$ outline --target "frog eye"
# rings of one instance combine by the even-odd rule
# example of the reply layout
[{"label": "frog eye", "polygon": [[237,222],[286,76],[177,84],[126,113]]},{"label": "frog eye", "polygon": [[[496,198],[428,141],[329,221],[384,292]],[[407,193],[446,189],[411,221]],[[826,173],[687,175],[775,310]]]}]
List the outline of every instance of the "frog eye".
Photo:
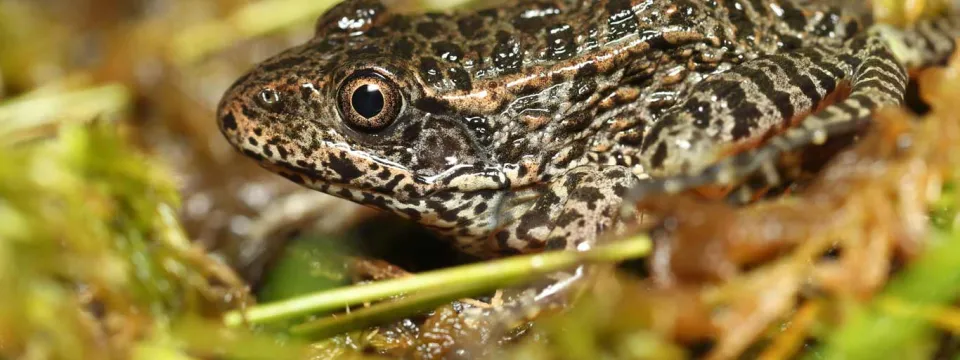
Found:
[{"label": "frog eye", "polygon": [[396,84],[385,77],[373,71],[363,71],[354,74],[345,80],[339,90],[338,95],[339,111],[344,122],[350,127],[358,131],[369,133],[376,132],[384,129],[393,123],[399,115],[402,105],[402,97]]}]

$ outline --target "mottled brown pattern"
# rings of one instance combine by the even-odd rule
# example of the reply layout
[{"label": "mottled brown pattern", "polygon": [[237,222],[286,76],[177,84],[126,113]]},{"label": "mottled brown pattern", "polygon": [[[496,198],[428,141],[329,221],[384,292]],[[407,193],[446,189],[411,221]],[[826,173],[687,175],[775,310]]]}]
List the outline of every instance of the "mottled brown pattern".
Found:
[{"label": "mottled brown pattern", "polygon": [[[704,184],[733,184],[770,166],[778,153],[856,129],[877,106],[900,103],[906,82],[905,67],[919,67],[944,56],[953,48],[954,21],[944,18],[883,35],[866,20],[832,4],[837,1],[739,0],[581,0],[517,1],[495,9],[439,14],[397,15],[376,0],[348,0],[319,19],[315,39],[269,59],[236,82],[223,98],[219,113],[220,128],[232,144],[273,171],[306,186],[405,216],[452,238],[463,250],[486,257],[554,248],[588,249],[604,231],[620,228],[619,208],[625,197],[680,190]],[[849,83],[851,96],[808,117],[834,90]],[[780,130],[785,132],[737,156],[729,157],[730,149],[743,149]],[[901,41],[911,53],[892,56],[887,41]]]}]

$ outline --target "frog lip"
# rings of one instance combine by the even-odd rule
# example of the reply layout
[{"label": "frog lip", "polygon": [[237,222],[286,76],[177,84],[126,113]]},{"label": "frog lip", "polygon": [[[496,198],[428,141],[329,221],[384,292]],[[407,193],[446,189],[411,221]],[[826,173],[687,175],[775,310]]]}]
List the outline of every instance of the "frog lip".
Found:
[{"label": "frog lip", "polygon": [[401,201],[409,201],[429,198],[441,190],[432,184],[417,182],[420,189],[416,193],[408,194],[400,194],[382,189],[372,186],[358,186],[348,182],[336,181],[331,181],[322,170],[310,167],[305,167],[282,161],[276,161],[272,159],[260,163],[261,166],[272,172],[281,174],[288,173],[292,173],[302,177],[303,181],[294,181],[301,184],[301,185],[319,190],[320,186],[325,186],[329,188],[325,192],[337,196],[333,192],[344,190],[351,190],[363,193],[375,194]]},{"label": "frog lip", "polygon": [[[457,171],[450,171],[430,177],[411,176],[415,191],[409,192],[399,192],[374,185],[370,186],[362,186],[347,182],[330,180],[326,173],[321,169],[310,167],[304,167],[294,163],[270,159],[260,164],[275,174],[293,173],[301,177],[302,181],[295,181],[303,186],[327,193],[334,196],[345,197],[337,193],[346,190],[361,193],[381,196],[401,203],[410,204],[423,200],[429,200],[445,190],[470,192],[474,190],[487,190],[506,191],[509,187],[509,180],[499,186],[492,187],[488,184],[469,190],[459,188],[454,181],[459,175]],[[475,166],[462,166],[463,169],[476,168]],[[353,201],[363,203],[361,199],[354,198]],[[487,168],[488,173],[492,168]],[[502,171],[497,172],[502,175]]]}]

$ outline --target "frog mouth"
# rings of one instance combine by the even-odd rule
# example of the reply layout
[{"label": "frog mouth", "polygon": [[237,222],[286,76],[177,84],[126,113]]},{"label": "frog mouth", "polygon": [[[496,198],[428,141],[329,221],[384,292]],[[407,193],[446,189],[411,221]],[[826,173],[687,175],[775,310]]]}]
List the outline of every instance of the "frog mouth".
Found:
[{"label": "frog mouth", "polygon": [[[260,164],[267,169],[303,186],[336,197],[359,204],[395,214],[408,219],[420,218],[420,219],[436,217],[430,227],[441,232],[456,229],[457,225],[453,223],[444,223],[436,214],[443,212],[435,207],[443,202],[435,200],[443,197],[440,193],[445,188],[430,187],[428,191],[410,196],[372,187],[358,186],[353,184],[327,181],[317,169],[302,168],[286,163],[279,163],[265,162]],[[494,197],[485,200],[492,203],[491,209],[501,209],[501,202],[505,200],[504,189],[499,189]],[[489,221],[492,226],[497,223],[495,219]]]},{"label": "frog mouth", "polygon": [[281,161],[268,160],[260,163],[261,166],[270,171],[280,175],[300,185],[336,196],[343,196],[344,191],[354,192],[360,194],[366,194],[377,195],[405,203],[431,197],[441,190],[438,187],[426,182],[416,181],[413,187],[416,191],[402,196],[395,191],[396,187],[380,186],[373,184],[366,186],[362,186],[342,181],[330,181],[330,173],[315,168],[301,166]]},{"label": "frog mouth", "polygon": [[[298,164],[270,159],[266,159],[259,164],[270,171],[280,175],[302,186],[335,196],[345,198],[363,204],[375,203],[375,207],[392,208],[400,204],[415,207],[423,201],[438,198],[441,192],[450,191],[469,193],[479,191],[504,191],[510,187],[511,182],[499,167],[480,167],[473,165],[465,165],[451,168],[442,173],[427,177],[415,175],[405,168],[390,164],[378,163],[378,165],[396,170],[389,175],[378,179],[384,181],[360,185],[350,182],[330,180],[330,174],[335,171],[302,166]],[[383,206],[384,202],[393,202],[392,206]],[[397,191],[401,188],[405,191]]]}]

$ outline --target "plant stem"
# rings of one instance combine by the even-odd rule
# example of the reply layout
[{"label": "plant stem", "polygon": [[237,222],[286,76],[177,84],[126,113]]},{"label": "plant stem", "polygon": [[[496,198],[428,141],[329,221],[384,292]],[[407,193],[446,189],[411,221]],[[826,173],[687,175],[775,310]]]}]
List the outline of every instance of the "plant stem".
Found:
[{"label": "plant stem", "polygon": [[[617,262],[645,256],[651,251],[652,243],[645,235],[606,245],[584,252],[561,251],[513,257],[424,273],[414,276],[336,289],[278,302],[252,307],[243,312],[235,310],[224,315],[224,322],[229,326],[238,326],[245,323],[262,324],[297,318],[316,313],[337,310],[352,305],[382,300],[390,297],[418,292],[428,292],[436,295],[425,297],[424,301],[451,301],[508,286],[529,281],[541,275],[573,267],[585,263],[602,263]],[[411,305],[392,305],[405,307]]]}]

